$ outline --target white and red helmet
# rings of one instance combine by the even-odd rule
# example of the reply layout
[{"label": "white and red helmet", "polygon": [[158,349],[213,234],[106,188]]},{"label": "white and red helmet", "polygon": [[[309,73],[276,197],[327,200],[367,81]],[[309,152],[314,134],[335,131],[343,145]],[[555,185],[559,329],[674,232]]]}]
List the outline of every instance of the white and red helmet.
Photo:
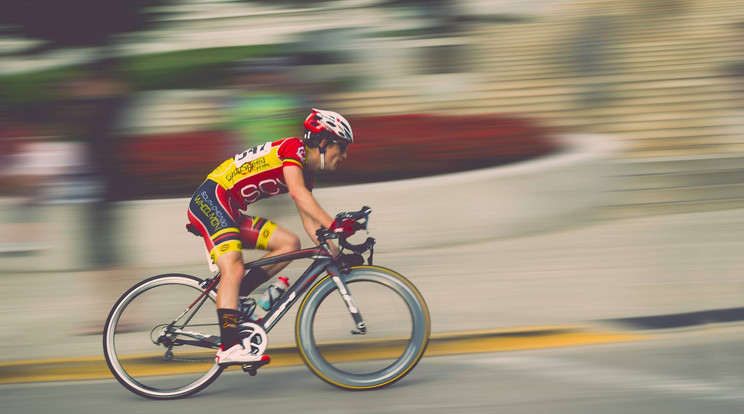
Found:
[{"label": "white and red helmet", "polygon": [[304,122],[305,132],[304,139],[314,141],[317,145],[324,139],[334,142],[337,141],[348,141],[348,143],[353,143],[353,133],[349,122],[341,115],[332,111],[322,110],[313,108],[311,113]]}]

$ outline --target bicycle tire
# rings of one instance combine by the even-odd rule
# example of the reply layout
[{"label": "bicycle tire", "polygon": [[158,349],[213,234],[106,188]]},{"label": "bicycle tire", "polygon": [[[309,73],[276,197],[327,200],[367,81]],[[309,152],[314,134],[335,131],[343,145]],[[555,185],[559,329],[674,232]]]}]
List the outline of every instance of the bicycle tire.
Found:
[{"label": "bicycle tire", "polygon": [[[169,359],[158,356],[167,349],[152,342],[153,334],[160,327],[165,326],[178,317],[205,289],[199,285],[203,280],[193,276],[180,274],[167,274],[152,277],[136,284],[120,297],[108,315],[103,335],[103,351],[109,368],[116,379],[125,387],[134,393],[147,398],[162,400],[181,398],[195,394],[210,385],[225,369],[214,363],[214,350],[194,346],[178,347]],[[215,292],[210,290],[202,307],[195,307],[179,319],[188,318],[189,323],[181,328],[185,331],[198,325],[198,330],[220,332],[216,317]],[[144,322],[136,321],[137,328],[133,330],[124,326],[130,318],[147,318]],[[197,363],[183,367],[173,362]],[[128,356],[121,348],[134,350]],[[218,334],[210,339],[219,343]],[[196,375],[195,379],[184,378],[188,375]],[[187,359],[173,358],[185,354]],[[157,312],[164,312],[162,318],[157,316]]]},{"label": "bicycle tire", "polygon": [[[324,318],[326,313],[319,313],[320,308],[337,288],[330,275],[326,276],[311,289],[301,303],[296,320],[295,335],[300,354],[304,362],[314,374],[329,384],[348,390],[371,390],[391,385],[406,376],[418,363],[426,350],[430,334],[430,315],[423,297],[413,284],[401,275],[389,269],[375,266],[360,266],[353,269],[343,278],[367,325],[367,335],[354,335],[353,341],[344,340],[324,343],[319,340],[319,318]],[[402,327],[403,338],[373,338],[360,344],[359,339],[380,330],[388,330],[389,321],[372,317],[380,307],[379,298],[384,297],[398,297],[393,301],[403,303],[388,313],[387,317],[408,319],[404,315],[407,308],[411,325]],[[343,365],[358,361],[362,364],[371,364],[370,359],[382,359],[384,367],[371,372],[353,372]],[[349,311],[339,294],[336,307],[345,309],[345,318],[349,319]],[[369,299],[361,298],[359,294],[370,288]],[[387,350],[395,343],[401,351]],[[360,299],[367,300],[363,305],[359,303]],[[345,327],[354,327],[345,323]]]}]

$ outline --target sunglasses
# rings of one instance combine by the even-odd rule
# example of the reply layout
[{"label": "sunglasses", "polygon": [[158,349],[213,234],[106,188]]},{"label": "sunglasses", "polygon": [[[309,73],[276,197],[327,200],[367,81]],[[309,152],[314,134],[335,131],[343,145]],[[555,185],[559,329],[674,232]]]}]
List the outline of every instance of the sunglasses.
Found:
[{"label": "sunglasses", "polygon": [[341,140],[337,141],[333,141],[333,143],[339,146],[341,154],[346,153],[348,149],[349,145],[349,141]]}]

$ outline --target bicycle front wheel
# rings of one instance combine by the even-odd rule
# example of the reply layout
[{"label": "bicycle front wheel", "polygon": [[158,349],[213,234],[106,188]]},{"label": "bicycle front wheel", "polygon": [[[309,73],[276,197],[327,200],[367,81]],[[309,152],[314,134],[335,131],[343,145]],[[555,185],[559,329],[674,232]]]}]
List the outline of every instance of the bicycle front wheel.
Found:
[{"label": "bicycle front wheel", "polygon": [[121,384],[134,393],[151,399],[171,399],[189,396],[205,388],[219,376],[223,369],[215,363],[214,357],[219,341],[219,327],[217,321],[214,289],[205,293],[200,279],[188,275],[171,274],[152,277],[137,284],[124,294],[113,307],[108,317],[103,333],[103,348],[107,363],[112,373]]},{"label": "bicycle front wheel", "polygon": [[345,300],[329,274],[309,291],[299,308],[295,331],[298,347],[302,358],[311,371],[324,381],[341,388],[353,390],[371,390],[389,385],[401,379],[413,369],[423,355],[429,340],[430,330],[430,317],[425,301],[417,289],[401,275],[391,270],[374,266],[354,267],[349,274],[343,276],[348,290],[366,325],[366,333],[362,335],[353,333],[355,326]]}]

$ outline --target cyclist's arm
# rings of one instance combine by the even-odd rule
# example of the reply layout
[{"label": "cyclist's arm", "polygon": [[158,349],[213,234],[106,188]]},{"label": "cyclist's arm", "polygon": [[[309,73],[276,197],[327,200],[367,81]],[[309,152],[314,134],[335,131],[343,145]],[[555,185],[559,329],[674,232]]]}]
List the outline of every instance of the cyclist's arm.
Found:
[{"label": "cyclist's arm", "polygon": [[[303,226],[313,242],[318,245],[318,241],[314,232],[321,227],[330,228],[333,220],[319,205],[312,194],[305,185],[304,177],[302,173],[302,169],[298,167],[287,166],[283,170],[283,172],[290,195],[296,205],[303,223]],[[337,248],[331,243],[330,244],[334,254],[338,254]]]},{"label": "cyclist's arm", "polygon": [[[313,242],[317,245],[319,244],[315,231],[321,226],[316,221],[298,209],[303,222],[303,226]],[[327,242],[334,256],[339,256],[337,255],[341,252],[333,242],[329,240]]]},{"label": "cyclist's arm", "polygon": [[298,211],[302,220],[303,226],[305,230],[315,244],[318,244],[318,241],[315,232],[321,226],[318,222],[308,215],[298,207]]}]

